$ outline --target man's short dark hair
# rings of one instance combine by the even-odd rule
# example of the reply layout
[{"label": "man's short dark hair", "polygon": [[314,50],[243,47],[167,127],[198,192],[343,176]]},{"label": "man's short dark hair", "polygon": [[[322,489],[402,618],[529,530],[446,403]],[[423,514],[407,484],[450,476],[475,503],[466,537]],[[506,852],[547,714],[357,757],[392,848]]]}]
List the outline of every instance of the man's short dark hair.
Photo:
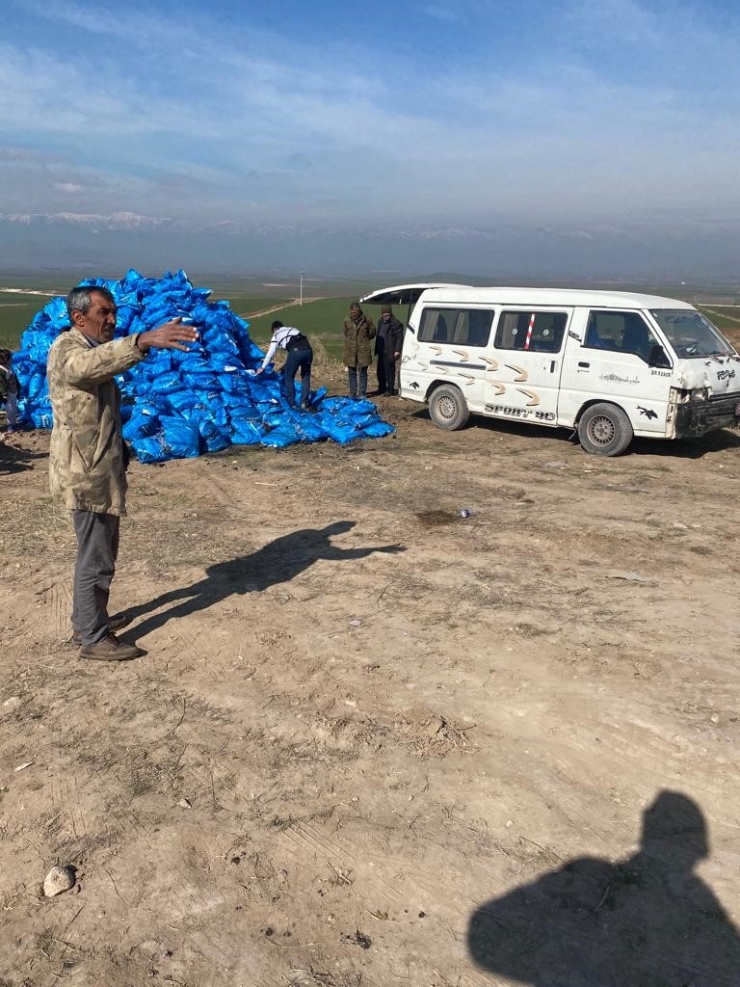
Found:
[{"label": "man's short dark hair", "polygon": [[73,311],[78,311],[85,315],[89,310],[92,300],[90,295],[97,294],[103,295],[110,304],[115,305],[115,298],[109,289],[105,287],[92,285],[78,285],[69,292],[66,302],[67,312],[71,324]]},{"label": "man's short dark hair", "polygon": [[275,320],[271,325],[271,329],[273,332],[278,329],[284,326],[283,322],[279,320]]}]

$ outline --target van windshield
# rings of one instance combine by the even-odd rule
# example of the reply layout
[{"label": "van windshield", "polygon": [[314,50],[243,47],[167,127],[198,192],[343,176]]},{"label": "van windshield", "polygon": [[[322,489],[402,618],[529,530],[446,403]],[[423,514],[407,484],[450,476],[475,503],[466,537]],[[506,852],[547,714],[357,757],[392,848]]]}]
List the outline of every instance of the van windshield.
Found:
[{"label": "van windshield", "polygon": [[666,336],[679,358],[722,356],[729,356],[734,352],[715,327],[700,312],[683,309],[675,310],[665,309],[650,310],[652,315]]}]

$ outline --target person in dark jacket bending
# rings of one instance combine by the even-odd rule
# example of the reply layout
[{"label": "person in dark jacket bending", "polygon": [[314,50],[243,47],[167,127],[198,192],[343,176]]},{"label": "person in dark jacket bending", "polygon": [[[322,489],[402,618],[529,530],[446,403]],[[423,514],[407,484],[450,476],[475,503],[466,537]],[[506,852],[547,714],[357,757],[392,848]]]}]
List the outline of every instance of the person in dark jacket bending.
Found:
[{"label": "person in dark jacket bending", "polygon": [[378,395],[393,396],[396,392],[396,361],[400,359],[404,328],[401,322],[393,316],[391,306],[383,306],[377,329],[375,348],[377,360]]}]

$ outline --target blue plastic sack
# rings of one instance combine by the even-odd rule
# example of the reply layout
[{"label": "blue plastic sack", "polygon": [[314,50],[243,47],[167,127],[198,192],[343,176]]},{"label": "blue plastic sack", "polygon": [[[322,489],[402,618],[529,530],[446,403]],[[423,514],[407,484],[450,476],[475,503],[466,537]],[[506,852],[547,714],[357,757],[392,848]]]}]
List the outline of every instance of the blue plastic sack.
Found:
[{"label": "blue plastic sack", "polygon": [[150,386],[149,391],[152,395],[161,396],[168,398],[172,392],[185,390],[187,386],[186,382],[175,372],[169,372],[153,379]]},{"label": "blue plastic sack", "polygon": [[280,427],[270,431],[261,439],[261,444],[268,447],[283,448],[301,441],[301,438],[295,428],[286,423]]},{"label": "blue plastic sack", "polygon": [[144,464],[151,464],[165,461],[171,457],[171,453],[165,446],[161,440],[161,434],[151,437],[135,438],[129,443],[137,459]]},{"label": "blue plastic sack", "polygon": [[161,416],[160,420],[163,432],[163,440],[166,447],[174,458],[196,458],[200,453],[200,436],[197,426],[190,423],[183,418],[172,416]]},{"label": "blue plastic sack", "polygon": [[358,438],[358,433],[354,426],[349,422],[336,419],[325,416],[322,420],[322,425],[327,434],[332,440],[341,444],[346,444]]},{"label": "blue plastic sack", "polygon": [[198,430],[208,452],[213,453],[221,451],[229,447],[231,444],[229,437],[221,430],[217,427],[213,421],[206,419],[198,424]]},{"label": "blue plastic sack", "polygon": [[138,438],[142,438],[156,434],[160,429],[159,417],[155,410],[147,407],[134,407],[127,421],[123,424],[122,433],[125,440],[131,442]]},{"label": "blue plastic sack", "polygon": [[193,408],[199,401],[198,395],[191,390],[186,389],[184,382],[181,390],[175,390],[167,393],[167,399],[168,403],[174,411],[181,413],[185,415],[188,410]]},{"label": "blue plastic sack", "polygon": [[237,418],[232,418],[230,425],[230,437],[233,444],[238,445],[246,445],[259,444],[267,431],[266,427],[259,422],[252,419]]},{"label": "blue plastic sack", "polygon": [[31,419],[35,428],[46,429],[51,429],[53,426],[53,413],[50,405],[45,406],[41,405],[35,409],[31,414]]},{"label": "blue plastic sack", "polygon": [[304,414],[300,419],[294,423],[295,430],[302,442],[315,442],[327,438],[327,434],[325,430],[318,420],[309,414]]},{"label": "blue plastic sack", "polygon": [[394,433],[396,430],[394,426],[389,423],[382,421],[377,421],[366,426],[363,430],[363,435],[374,438],[384,437]]}]

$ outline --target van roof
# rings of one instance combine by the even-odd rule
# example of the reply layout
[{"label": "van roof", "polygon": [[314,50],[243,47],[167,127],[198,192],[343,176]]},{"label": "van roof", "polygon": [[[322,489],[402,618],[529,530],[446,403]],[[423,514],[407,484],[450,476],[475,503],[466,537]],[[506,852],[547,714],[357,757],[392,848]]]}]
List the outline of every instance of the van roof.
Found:
[{"label": "van roof", "polygon": [[414,304],[422,294],[429,289],[448,288],[457,290],[462,287],[471,287],[454,283],[432,282],[415,283],[374,290],[360,299],[361,303],[380,304]]},{"label": "van roof", "polygon": [[621,291],[585,289],[544,288],[532,287],[475,287],[464,285],[421,284],[406,285],[376,290],[362,299],[363,303],[388,304],[400,304],[412,302],[422,298],[424,302],[445,302],[452,303],[528,305],[533,303],[550,306],[654,309],[659,308],[694,308],[689,302],[660,296]]}]

